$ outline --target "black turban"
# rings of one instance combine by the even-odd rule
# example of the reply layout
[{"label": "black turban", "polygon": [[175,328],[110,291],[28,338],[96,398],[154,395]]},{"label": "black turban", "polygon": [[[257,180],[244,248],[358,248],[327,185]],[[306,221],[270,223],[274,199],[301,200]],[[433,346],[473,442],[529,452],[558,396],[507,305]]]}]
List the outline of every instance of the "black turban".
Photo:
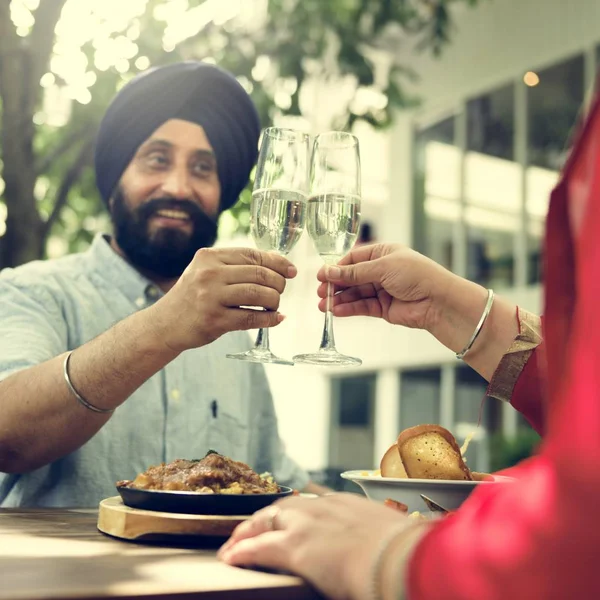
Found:
[{"label": "black turban", "polygon": [[256,109],[247,93],[232,75],[211,64],[189,61],[149,70],[137,76],[123,87],[111,103],[101,123],[96,143],[95,158],[96,181],[102,197],[106,203],[112,195],[120,179],[139,147],[153,132],[170,119],[181,119],[200,125],[204,130],[215,153],[221,190],[221,211],[233,206],[246,184],[257,157],[260,123]]}]

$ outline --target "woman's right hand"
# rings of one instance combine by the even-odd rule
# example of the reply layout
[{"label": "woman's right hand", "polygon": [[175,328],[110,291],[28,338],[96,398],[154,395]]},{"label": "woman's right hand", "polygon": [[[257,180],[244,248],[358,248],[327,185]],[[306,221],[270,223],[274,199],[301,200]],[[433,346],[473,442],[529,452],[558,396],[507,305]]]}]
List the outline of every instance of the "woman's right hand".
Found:
[{"label": "woman's right hand", "polygon": [[[382,318],[393,324],[426,330],[445,346],[457,354],[464,348],[477,326],[486,304],[487,292],[484,287],[456,275],[424,256],[402,245],[384,243],[356,247],[335,266],[322,267],[317,278],[322,282],[318,289],[320,310],[326,311],[327,282],[334,284],[337,292],[333,299],[333,314],[338,317],[357,316],[369,316]],[[504,354],[519,332],[515,305],[497,296],[483,330],[466,358],[466,362],[489,381]]]},{"label": "woman's right hand", "polygon": [[[322,283],[317,291],[321,299],[319,306],[323,312],[326,306],[327,282],[334,284],[337,291],[333,301],[334,316],[369,316],[382,318],[393,324],[433,331],[449,291],[454,287],[465,285],[479,287],[458,277],[428,258],[404,246],[397,244],[375,244],[356,247],[335,266],[322,267],[317,277]],[[484,297],[486,292],[480,288]]]}]

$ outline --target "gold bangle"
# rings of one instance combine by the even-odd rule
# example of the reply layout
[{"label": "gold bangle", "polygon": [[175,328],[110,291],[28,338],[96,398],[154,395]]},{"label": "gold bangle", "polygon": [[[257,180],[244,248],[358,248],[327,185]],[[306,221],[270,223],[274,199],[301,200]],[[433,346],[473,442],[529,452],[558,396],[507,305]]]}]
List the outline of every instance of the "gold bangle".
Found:
[{"label": "gold bangle", "polygon": [[69,362],[72,352],[70,350],[67,354],[63,363],[63,372],[64,378],[69,389],[73,396],[77,399],[80,404],[89,410],[97,413],[106,414],[114,412],[115,409],[109,409],[101,408],[97,407],[90,403],[81,396],[77,391],[73,385],[70,378],[68,368]]}]

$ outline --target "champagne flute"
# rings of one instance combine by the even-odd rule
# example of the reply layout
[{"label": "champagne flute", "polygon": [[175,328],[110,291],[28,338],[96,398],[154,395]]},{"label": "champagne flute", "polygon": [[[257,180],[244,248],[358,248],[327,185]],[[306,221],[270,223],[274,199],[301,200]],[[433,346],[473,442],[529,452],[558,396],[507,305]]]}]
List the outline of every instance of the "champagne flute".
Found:
[{"label": "champagne flute", "polygon": [[[289,129],[273,127],[266,129],[263,133],[256,171],[251,203],[251,233],[258,249],[286,255],[293,249],[303,233],[305,222],[307,203],[309,138],[308,134]],[[254,347],[248,351],[235,354],[226,354],[228,358],[257,362],[290,365],[295,363],[274,355],[270,348],[268,328],[261,328],[258,333]]]},{"label": "champagne flute", "polygon": [[[353,246],[359,234],[361,194],[359,140],[352,134],[334,131],[318,135],[314,143],[311,165],[311,190],[308,202],[307,221],[307,228],[316,250],[326,264],[331,265],[336,264]],[[293,356],[294,363],[336,366],[362,365],[361,359],[343,355],[336,350],[333,329],[333,314],[331,310],[331,284],[328,282],[325,320],[321,343],[318,352]]]}]

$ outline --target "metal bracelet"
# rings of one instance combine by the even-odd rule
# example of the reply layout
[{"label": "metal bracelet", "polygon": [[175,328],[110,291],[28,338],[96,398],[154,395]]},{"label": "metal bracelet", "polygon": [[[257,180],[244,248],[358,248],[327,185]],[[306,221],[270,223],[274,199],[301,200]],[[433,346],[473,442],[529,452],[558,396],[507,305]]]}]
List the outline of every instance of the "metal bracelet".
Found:
[{"label": "metal bracelet", "polygon": [[484,310],[475,330],[472,335],[467,344],[462,351],[456,354],[456,358],[460,360],[464,358],[466,354],[470,351],[481,331],[491,311],[494,299],[494,292],[491,288],[486,291],[488,292],[487,301]]},{"label": "metal bracelet", "polygon": [[81,396],[74,387],[70,379],[68,368],[69,362],[72,352],[73,351],[69,351],[66,356],[63,363],[63,372],[64,378],[68,387],[70,391],[75,397],[81,405],[90,410],[94,412],[99,413],[105,414],[114,412],[115,409],[109,409],[101,408],[97,407],[90,403]]}]

